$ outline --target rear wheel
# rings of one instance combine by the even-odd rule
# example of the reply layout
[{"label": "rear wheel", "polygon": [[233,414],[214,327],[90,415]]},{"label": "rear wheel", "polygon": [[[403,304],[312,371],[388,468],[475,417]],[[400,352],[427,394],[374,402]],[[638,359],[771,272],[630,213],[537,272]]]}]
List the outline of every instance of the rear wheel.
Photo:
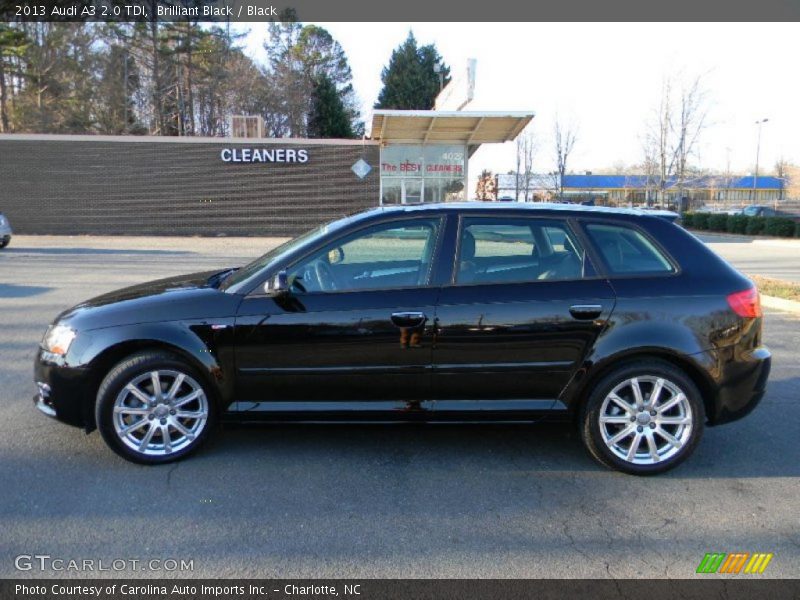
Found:
[{"label": "rear wheel", "polygon": [[582,423],[582,439],[592,455],[602,464],[627,473],[643,475],[661,473],[677,466],[693,452],[701,437],[705,418],[701,396],[696,386],[685,373],[673,365],[655,359],[651,361],[636,362],[618,369],[602,379],[592,391],[584,408]]},{"label": "rear wheel", "polygon": [[128,460],[148,464],[156,464],[174,461],[194,451],[205,441],[213,424],[214,416],[212,401],[201,376],[193,367],[180,358],[161,352],[146,352],[131,356],[114,367],[104,379],[98,391],[96,413],[98,428],[105,442],[116,452]]}]

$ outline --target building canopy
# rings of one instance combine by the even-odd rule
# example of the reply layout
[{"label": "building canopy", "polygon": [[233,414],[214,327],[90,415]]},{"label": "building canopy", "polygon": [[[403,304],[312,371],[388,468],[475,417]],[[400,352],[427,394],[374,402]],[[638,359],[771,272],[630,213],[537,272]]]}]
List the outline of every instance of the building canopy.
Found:
[{"label": "building canopy", "polygon": [[371,137],[384,145],[393,144],[462,144],[467,146],[470,156],[482,143],[500,143],[514,140],[535,115],[531,112],[491,112],[475,111],[391,110],[376,109],[373,114]]}]

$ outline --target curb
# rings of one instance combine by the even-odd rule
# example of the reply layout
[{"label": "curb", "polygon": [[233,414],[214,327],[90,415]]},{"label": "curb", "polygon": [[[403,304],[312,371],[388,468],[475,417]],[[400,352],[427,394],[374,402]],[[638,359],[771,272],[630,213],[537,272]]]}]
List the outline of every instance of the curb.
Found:
[{"label": "curb", "polygon": [[763,295],[761,297],[761,304],[765,307],[777,310],[796,314],[800,314],[800,302]]}]

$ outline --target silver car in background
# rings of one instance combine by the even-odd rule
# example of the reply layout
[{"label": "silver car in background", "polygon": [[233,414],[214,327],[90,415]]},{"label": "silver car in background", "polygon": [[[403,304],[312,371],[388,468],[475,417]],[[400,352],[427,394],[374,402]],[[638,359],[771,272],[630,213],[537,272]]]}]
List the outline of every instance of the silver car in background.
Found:
[{"label": "silver car in background", "polygon": [[10,224],[8,220],[2,212],[0,212],[0,249],[5,248],[9,243],[13,234]]}]

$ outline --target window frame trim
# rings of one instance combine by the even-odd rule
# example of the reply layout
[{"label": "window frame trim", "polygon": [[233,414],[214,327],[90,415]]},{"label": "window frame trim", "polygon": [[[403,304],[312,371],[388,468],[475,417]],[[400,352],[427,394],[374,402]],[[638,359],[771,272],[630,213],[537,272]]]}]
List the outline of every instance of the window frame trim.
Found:
[{"label": "window frame trim", "polygon": [[[455,250],[451,267],[451,272],[449,280],[443,283],[443,287],[463,287],[517,285],[557,283],[573,283],[587,281],[603,280],[607,279],[597,267],[596,260],[593,254],[587,247],[582,232],[575,225],[571,216],[514,214],[513,215],[491,212],[489,214],[459,213],[455,241]],[[595,272],[594,276],[583,276],[574,279],[502,281],[494,282],[480,282],[458,283],[457,277],[461,256],[461,238],[465,227],[464,222],[468,219],[486,220],[499,219],[508,219],[546,221],[562,223],[566,226],[567,232],[571,234],[582,247],[584,259],[590,261],[592,267]]]},{"label": "window frame trim", "polygon": [[338,232],[339,235],[323,240],[306,253],[284,264],[277,265],[276,269],[260,282],[247,297],[261,297],[270,296],[263,289],[265,283],[276,273],[282,270],[288,270],[326,247],[344,238],[370,228],[391,224],[397,222],[425,221],[437,223],[433,250],[425,284],[410,286],[322,291],[318,290],[291,294],[303,298],[311,296],[330,296],[344,294],[376,292],[384,292],[396,290],[416,290],[440,287],[433,282],[436,264],[442,248],[444,230],[446,223],[445,215],[438,213],[430,215],[415,215],[403,214],[384,219],[364,223],[360,226]]},{"label": "window frame trim", "polygon": [[[601,219],[588,217],[578,219],[578,224],[586,244],[592,248],[593,255],[596,255],[598,263],[605,278],[609,280],[676,277],[682,274],[682,267],[666,248],[652,234],[635,222],[619,219]],[[610,225],[615,227],[632,229],[641,235],[657,249],[672,267],[672,271],[656,272],[616,273],[611,270],[588,229],[588,225]]]}]

